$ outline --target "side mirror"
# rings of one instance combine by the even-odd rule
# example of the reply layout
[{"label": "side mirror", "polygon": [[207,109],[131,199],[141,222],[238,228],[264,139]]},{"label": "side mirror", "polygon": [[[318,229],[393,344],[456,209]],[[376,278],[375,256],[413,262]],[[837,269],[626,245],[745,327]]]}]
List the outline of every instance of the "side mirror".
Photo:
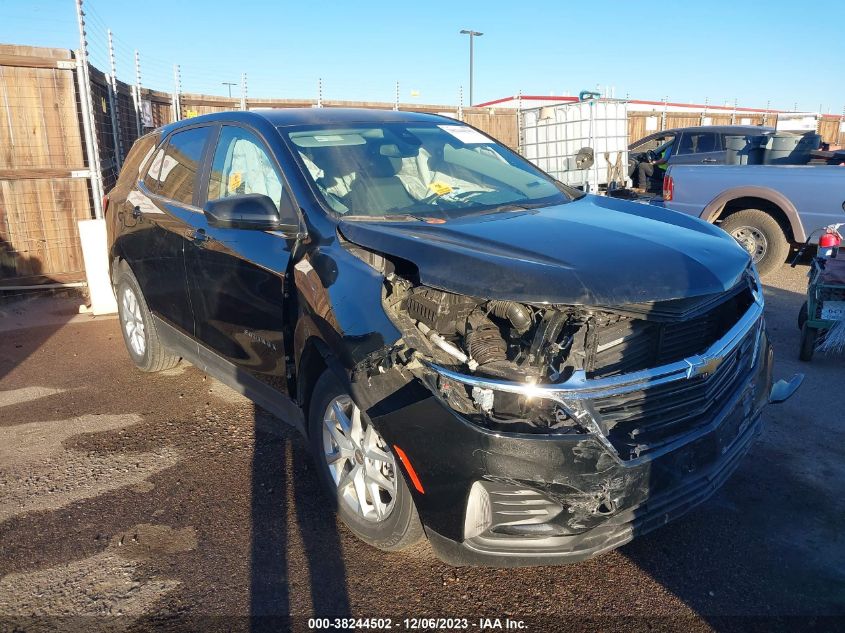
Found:
[{"label": "side mirror", "polygon": [[279,212],[275,204],[271,198],[263,194],[242,194],[206,202],[204,212],[210,226],[221,228],[231,228],[266,231],[271,230],[277,230],[290,227],[282,225]]}]

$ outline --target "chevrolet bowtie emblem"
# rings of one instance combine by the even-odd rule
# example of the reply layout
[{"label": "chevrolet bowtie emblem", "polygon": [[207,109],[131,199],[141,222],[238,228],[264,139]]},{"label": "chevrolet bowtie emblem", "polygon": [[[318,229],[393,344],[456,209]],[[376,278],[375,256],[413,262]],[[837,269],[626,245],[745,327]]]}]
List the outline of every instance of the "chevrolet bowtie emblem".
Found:
[{"label": "chevrolet bowtie emblem", "polygon": [[716,372],[724,360],[723,355],[708,359],[703,359],[699,362],[691,365],[690,377],[697,376],[707,376]]}]

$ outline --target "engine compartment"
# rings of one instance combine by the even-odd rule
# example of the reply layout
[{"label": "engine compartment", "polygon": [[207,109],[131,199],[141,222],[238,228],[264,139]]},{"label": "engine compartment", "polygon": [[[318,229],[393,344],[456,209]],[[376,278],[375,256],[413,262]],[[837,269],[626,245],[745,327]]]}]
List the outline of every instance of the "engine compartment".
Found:
[{"label": "engine compartment", "polygon": [[[616,307],[540,305],[462,295],[419,284],[393,270],[385,274],[384,306],[391,319],[399,326],[410,355],[426,359],[463,374],[530,385],[562,384],[580,370],[589,378],[602,378],[650,368],[674,362],[705,351],[740,319],[753,301],[750,281],[741,283],[729,293],[648,304],[632,304]],[[464,385],[430,372],[416,371],[417,375],[455,410],[492,429],[516,432],[584,432],[584,428],[558,405],[539,398]]]}]

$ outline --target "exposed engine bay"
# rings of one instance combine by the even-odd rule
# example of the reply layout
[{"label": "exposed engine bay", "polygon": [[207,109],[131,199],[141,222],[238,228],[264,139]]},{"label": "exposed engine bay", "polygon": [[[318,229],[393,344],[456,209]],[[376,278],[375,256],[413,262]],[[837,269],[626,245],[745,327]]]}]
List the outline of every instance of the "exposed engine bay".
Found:
[{"label": "exposed engine bay", "polygon": [[[385,309],[404,334],[403,339],[417,357],[464,374],[521,384],[540,385],[564,383],[580,370],[587,378],[603,378],[671,363],[705,350],[735,324],[753,301],[749,284],[740,284],[733,293],[650,304],[630,304],[617,309],[604,307],[537,305],[464,296],[417,284],[391,271],[386,275],[384,299]],[[572,433],[586,431],[556,403],[520,394],[467,386],[431,372],[414,372],[454,409],[491,429],[518,432]]]}]

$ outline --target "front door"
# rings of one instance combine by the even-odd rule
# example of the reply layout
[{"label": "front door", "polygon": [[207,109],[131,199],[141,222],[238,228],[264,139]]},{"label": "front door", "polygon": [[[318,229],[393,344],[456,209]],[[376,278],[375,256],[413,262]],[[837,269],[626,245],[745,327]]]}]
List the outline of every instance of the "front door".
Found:
[{"label": "front door", "polygon": [[[204,214],[195,214],[186,233],[186,262],[189,291],[194,314],[195,334],[202,348],[230,362],[240,370],[283,393],[288,392],[285,356],[285,278],[295,238],[278,232],[214,227],[209,225]],[[277,164],[259,136],[249,128],[235,125],[223,125],[219,129],[207,179],[203,186],[208,201],[238,194],[257,193],[268,195],[281,210],[282,221],[295,214]]]},{"label": "front door", "polygon": [[670,161],[671,164],[723,164],[725,160],[725,153],[721,145],[721,136],[712,132],[685,131],[676,144],[676,149]]}]

